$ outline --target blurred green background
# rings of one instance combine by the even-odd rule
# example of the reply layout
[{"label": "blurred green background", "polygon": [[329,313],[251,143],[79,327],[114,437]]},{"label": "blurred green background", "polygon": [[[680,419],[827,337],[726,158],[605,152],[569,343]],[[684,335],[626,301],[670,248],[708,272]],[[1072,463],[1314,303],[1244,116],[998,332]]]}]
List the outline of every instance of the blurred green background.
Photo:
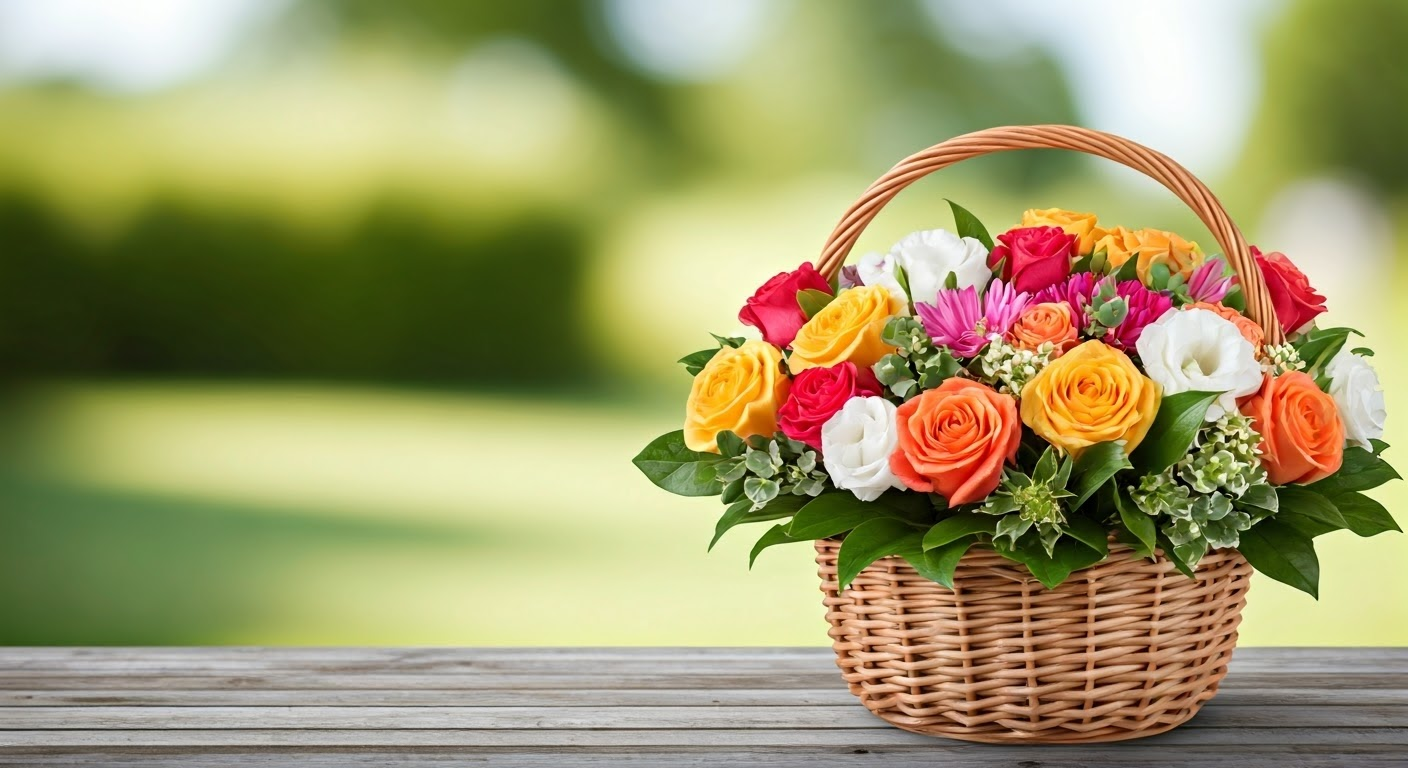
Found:
[{"label": "blurred green background", "polygon": [[[672,360],[735,328],[737,306],[764,278],[814,256],[838,215],[869,181],[902,156],[957,133],[1005,123],[1075,122],[1124,134],[1176,156],[1213,186],[1255,243],[1290,254],[1331,299],[1331,319],[1366,330],[1390,398],[1390,443],[1406,441],[1408,342],[1402,246],[1408,225],[1408,50],[1401,42],[1408,6],[1396,0],[964,2],[942,1],[631,0],[478,2],[342,0],[3,0],[0,20],[0,643],[825,644],[817,583],[806,547],[776,548],[746,570],[751,531],[738,530],[706,557],[716,506],[654,490],[628,463],[640,445],[679,423],[689,378]],[[949,225],[948,196],[1001,230],[1031,206],[1096,210],[1105,222],[1176,229],[1212,248],[1206,232],[1160,188],[1108,165],[1051,151],[978,159],[913,187],[874,223],[860,247],[881,250],[910,230]],[[1247,644],[1408,644],[1408,537],[1359,540],[1344,531],[1322,539],[1321,602],[1258,577],[1243,628]],[[1396,512],[1408,502],[1408,487],[1379,495]]]}]

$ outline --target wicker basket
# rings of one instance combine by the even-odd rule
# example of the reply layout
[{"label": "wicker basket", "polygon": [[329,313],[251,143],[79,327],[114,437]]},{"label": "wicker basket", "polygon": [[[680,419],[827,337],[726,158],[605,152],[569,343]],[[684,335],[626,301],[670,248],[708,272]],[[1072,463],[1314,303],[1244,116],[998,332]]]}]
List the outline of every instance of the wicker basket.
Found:
[{"label": "wicker basket", "polygon": [[[1219,550],[1205,556],[1191,580],[1164,558],[1139,559],[1128,548],[1113,545],[1109,559],[1077,573],[1055,590],[1047,590],[1023,568],[986,549],[973,549],[959,562],[952,591],[920,576],[902,558],[884,558],[864,570],[843,593],[838,591],[836,563],[840,542],[827,540],[816,544],[831,638],[844,679],[869,710],[891,724],[914,732],[979,742],[1088,743],[1136,738],[1166,731],[1190,719],[1215,693],[1231,658],[1252,569],[1237,551]],[[1261,325],[1270,344],[1282,342],[1271,301],[1243,237],[1222,206],[1201,182],[1166,156],[1114,135],[1068,126],[1024,126],[986,130],[954,138],[907,158],[869,187],[832,233],[816,265],[828,277],[837,271],[865,227],[892,197],[919,178],[964,159],[1014,149],[1050,148],[1080,151],[1128,165],[1165,185],[1201,218],[1240,277],[1250,317]]]}]

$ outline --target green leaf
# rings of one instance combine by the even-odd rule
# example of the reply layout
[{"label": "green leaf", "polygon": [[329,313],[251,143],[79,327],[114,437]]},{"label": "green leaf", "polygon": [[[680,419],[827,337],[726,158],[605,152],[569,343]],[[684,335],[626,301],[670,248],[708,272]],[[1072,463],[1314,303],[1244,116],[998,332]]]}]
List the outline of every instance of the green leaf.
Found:
[{"label": "green leaf", "polygon": [[965,512],[955,514],[936,523],[923,538],[922,545],[925,550],[934,549],[971,534],[984,533],[991,535],[995,533],[998,517],[986,514]]},{"label": "green leaf", "polygon": [[787,529],[790,537],[804,539],[825,539],[848,531],[866,521],[877,517],[876,506],[859,500],[851,492],[825,493],[812,500],[796,514]]},{"label": "green leaf", "polygon": [[719,351],[719,348],[712,348],[695,352],[680,358],[677,362],[684,365],[688,373],[692,376],[697,376]]},{"label": "green leaf", "polygon": [[1276,580],[1301,590],[1318,599],[1319,566],[1312,539],[1294,527],[1269,518],[1242,532],[1238,549],[1256,570]]},{"label": "green leaf", "polygon": [[1100,554],[1102,558],[1108,554],[1108,533],[1104,527],[1088,518],[1077,516],[1068,519],[1065,533]]},{"label": "green leaf", "polygon": [[1072,572],[1099,562],[1105,558],[1106,554],[1095,550],[1074,539],[1063,537],[1056,542],[1052,555],[1048,556],[1040,546],[997,547],[1000,553],[1025,565],[1034,577],[1048,589],[1054,589],[1067,579]]},{"label": "green leaf", "polygon": [[1158,533],[1154,519],[1141,510],[1128,498],[1124,489],[1113,487],[1110,497],[1124,526],[1140,543],[1136,553],[1141,557],[1148,557],[1158,544]]},{"label": "green leaf", "polygon": [[1236,501],[1239,506],[1248,506],[1274,513],[1279,510],[1279,498],[1274,487],[1266,483],[1259,483],[1251,486]]},{"label": "green leaf", "polygon": [[1300,357],[1306,364],[1306,371],[1315,371],[1321,369],[1337,354],[1346,342],[1350,334],[1362,336],[1363,334],[1351,328],[1329,328],[1327,329],[1313,329],[1302,336],[1294,345]]},{"label": "green leaf", "polygon": [[691,497],[717,495],[722,492],[722,484],[716,480],[716,466],[723,458],[717,454],[693,451],[684,444],[682,429],[661,436],[653,441],[631,461],[655,485],[674,494]]},{"label": "green leaf", "polygon": [[825,539],[844,533],[869,520],[880,518],[892,518],[914,523],[922,523],[932,518],[933,511],[924,495],[912,493],[887,493],[875,502],[863,502],[847,491],[826,493],[811,500],[799,510],[788,527],[788,534],[794,538],[809,539]]},{"label": "green leaf", "polygon": [[708,546],[710,551],[726,532],[737,525],[774,520],[794,515],[806,502],[812,500],[808,497],[786,494],[775,498],[759,510],[752,510],[753,502],[747,498],[732,503],[717,522],[714,535]]},{"label": "green leaf", "polygon": [[[1320,494],[1303,486],[1290,485],[1276,488],[1278,503],[1277,519],[1294,525],[1303,532],[1319,530],[1311,536],[1347,527],[1347,523],[1334,503]],[[1305,519],[1306,525],[1298,524],[1301,518]]]},{"label": "green leaf", "polygon": [[738,348],[747,340],[743,337],[726,337],[711,333],[710,335],[719,343],[720,348],[727,347]]},{"label": "green leaf", "polygon": [[1208,408],[1220,393],[1189,391],[1163,398],[1151,428],[1130,458],[1132,465],[1144,473],[1158,473],[1171,466],[1186,455],[1199,429],[1203,426]]},{"label": "green leaf", "polygon": [[1053,447],[1048,447],[1036,464],[1031,476],[1033,483],[1037,485],[1047,484],[1056,476],[1059,465],[1059,460]]},{"label": "green leaf", "polygon": [[1121,470],[1132,466],[1126,453],[1123,441],[1111,441],[1096,444],[1086,448],[1075,462],[1072,474],[1075,479],[1075,486],[1072,490],[1075,495],[1069,506],[1073,510],[1078,509],[1103,485],[1112,478]]},{"label": "green leaf", "polygon": [[1161,531],[1157,535],[1158,545],[1163,554],[1181,573],[1190,578],[1195,578],[1195,573],[1192,566],[1179,558],[1177,548]]},{"label": "green leaf", "polygon": [[894,269],[894,276],[897,282],[908,298],[908,303],[912,313],[914,307],[915,299],[912,295],[906,270],[900,264],[895,264]]},{"label": "green leaf", "polygon": [[993,240],[982,223],[970,212],[951,200],[947,200],[952,210],[955,222],[955,232],[961,237],[971,237],[979,241],[990,251],[995,247]]},{"label": "green leaf", "polygon": [[716,443],[722,456],[729,458],[733,458],[742,455],[746,448],[746,443],[734,432],[725,430],[716,434]]},{"label": "green leaf", "polygon": [[1227,294],[1221,301],[1222,304],[1237,311],[1242,314],[1246,314],[1246,306],[1245,295],[1242,291],[1240,285],[1236,285],[1231,288]]},{"label": "green leaf", "polygon": [[951,589],[953,588],[953,579],[956,568],[962,557],[977,540],[975,536],[964,536],[940,547],[925,551],[904,553],[904,557],[921,576]]},{"label": "green leaf", "polygon": [[796,300],[800,308],[808,319],[813,317],[824,308],[835,298],[834,294],[815,289],[803,289],[797,293]]},{"label": "green leaf", "polygon": [[1335,497],[1334,502],[1345,521],[1347,527],[1356,534],[1362,537],[1372,536],[1386,531],[1398,531],[1402,530],[1381,503],[1361,493],[1351,492]]},{"label": "green leaf", "polygon": [[723,504],[730,505],[743,498],[745,478],[740,477],[724,484],[720,499]]},{"label": "green leaf", "polygon": [[758,556],[764,549],[781,544],[807,541],[807,539],[798,539],[788,536],[783,525],[778,524],[772,527],[758,539],[750,553],[749,562],[749,569],[753,566]]},{"label": "green leaf", "polygon": [[1368,490],[1379,486],[1391,480],[1400,479],[1400,475],[1385,461],[1378,455],[1357,446],[1345,447],[1341,468],[1333,475],[1306,487],[1332,498],[1344,493]]},{"label": "green leaf", "polygon": [[878,559],[909,550],[916,550],[919,546],[922,533],[911,524],[895,518],[876,518],[857,525],[843,540],[837,563],[839,587],[843,591],[859,573]]},{"label": "green leaf", "polygon": [[1137,254],[1131,254],[1114,273],[1117,282],[1121,282],[1138,279],[1137,265],[1138,261]]}]

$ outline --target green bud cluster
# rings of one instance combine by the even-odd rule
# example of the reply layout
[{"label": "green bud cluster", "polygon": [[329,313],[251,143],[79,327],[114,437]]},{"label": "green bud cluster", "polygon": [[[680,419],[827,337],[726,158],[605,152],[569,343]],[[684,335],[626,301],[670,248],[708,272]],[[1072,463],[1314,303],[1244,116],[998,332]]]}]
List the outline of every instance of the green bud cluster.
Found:
[{"label": "green bud cluster", "polygon": [[1001,340],[993,340],[977,361],[978,368],[985,382],[990,384],[1000,391],[1018,396],[1025,385],[1050,363],[1055,351],[1054,345],[1048,342],[1042,344],[1035,350],[1020,349]]},{"label": "green bud cluster", "polygon": [[1199,430],[1189,453],[1175,465],[1179,477],[1197,493],[1208,494],[1221,490],[1234,498],[1240,498],[1251,485],[1265,482],[1266,475],[1258,455],[1261,437],[1252,428],[1253,419],[1237,413],[1228,413]]},{"label": "green bud cluster", "polygon": [[1065,489],[1074,463],[1069,460],[1060,460],[1052,449],[1048,449],[1039,461],[1031,476],[1016,470],[1006,469],[999,487],[983,502],[979,510],[984,513],[1002,516],[995,527],[994,539],[1009,538],[1014,548],[1021,537],[1033,530],[1049,557],[1053,552],[1056,541],[1065,531],[1066,518],[1061,502],[1076,495]]},{"label": "green bud cluster", "polygon": [[1236,547],[1240,541],[1240,533],[1250,528],[1258,518],[1238,506],[1237,502],[1253,487],[1266,485],[1266,476],[1257,453],[1260,437],[1252,428],[1252,420],[1240,414],[1230,413],[1200,428],[1188,455],[1163,472],[1143,476],[1137,486],[1129,488],[1131,499],[1140,510],[1156,519],[1160,530],[1174,546],[1175,553],[1183,562],[1194,565],[1209,548]]},{"label": "green bud cluster", "polygon": [[[752,501],[754,510],[760,509],[781,494],[817,496],[824,490],[828,475],[819,467],[817,454],[805,444],[779,435],[759,448],[750,443],[740,455],[720,461],[716,477],[728,486],[741,489],[742,495]],[[725,496],[734,495],[726,490]]]},{"label": "green bud cluster", "polygon": [[1085,309],[1087,324],[1085,331],[1087,335],[1096,338],[1103,337],[1109,330],[1118,326],[1125,320],[1128,310],[1127,299],[1118,295],[1115,278],[1105,278],[1098,281],[1096,292]]},{"label": "green bud cluster", "polygon": [[1293,371],[1300,371],[1306,369],[1306,363],[1301,358],[1298,351],[1291,343],[1276,345],[1267,345],[1263,347],[1263,354],[1266,359],[1269,372],[1274,376]]},{"label": "green bud cluster", "polygon": [[906,400],[926,390],[936,388],[944,381],[960,373],[962,367],[946,347],[936,346],[923,327],[922,323],[913,317],[902,316],[889,319],[882,333],[882,342],[897,348],[897,352],[885,356],[872,367],[877,379],[896,396]]}]

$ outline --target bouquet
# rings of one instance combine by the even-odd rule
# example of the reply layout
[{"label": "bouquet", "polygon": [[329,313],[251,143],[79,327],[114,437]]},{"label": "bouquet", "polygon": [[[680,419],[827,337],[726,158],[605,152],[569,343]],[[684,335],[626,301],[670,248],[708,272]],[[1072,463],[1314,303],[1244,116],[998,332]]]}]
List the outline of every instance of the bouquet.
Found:
[{"label": "bouquet", "polygon": [[1265,575],[1316,596],[1319,571],[1313,539],[1342,528],[1364,537],[1399,528],[1384,507],[1363,492],[1399,476],[1383,458],[1384,397],[1367,348],[1352,345],[1353,329],[1318,326],[1325,300],[1286,256],[1252,248],[1287,340],[1275,344],[1246,313],[1239,282],[1224,259],[1169,231],[1103,226],[1093,214],[1054,209],[1027,210],[1018,226],[993,239],[973,214],[952,203],[956,229],[913,232],[885,254],[868,253],[829,281],[809,263],[771,278],[746,301],[738,316],[762,338],[714,337],[717,344],[679,360],[694,378],[682,428],[652,441],[633,461],[655,485],[682,496],[719,496],[725,507],[709,547],[735,526],[770,521],[749,558],[776,544],[842,538],[837,564],[840,589],[880,557],[902,556],[920,575],[951,588],[956,565],[971,547],[984,547],[1022,565],[1047,589],[1109,556],[1111,544],[1128,546],[1140,557],[1164,557],[1190,577],[1209,550],[1233,547]]}]

